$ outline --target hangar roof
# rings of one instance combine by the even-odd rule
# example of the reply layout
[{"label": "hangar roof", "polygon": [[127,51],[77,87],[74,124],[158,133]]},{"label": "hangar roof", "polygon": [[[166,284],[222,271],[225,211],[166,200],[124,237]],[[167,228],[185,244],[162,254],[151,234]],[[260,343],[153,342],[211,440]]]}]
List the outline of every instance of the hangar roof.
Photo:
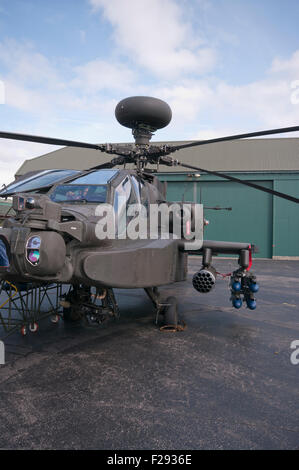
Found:
[{"label": "hangar roof", "polygon": [[[265,139],[249,139],[220,143],[216,143],[205,146],[195,147],[178,151],[173,154],[174,158],[183,161],[192,165],[197,165],[205,169],[230,172],[279,171],[299,171],[299,138],[267,138]],[[15,176],[20,176],[28,172],[45,169],[58,169],[65,168],[82,170],[92,167],[110,160],[114,156],[91,149],[84,149],[69,147],[65,147],[32,159],[26,160],[18,170]],[[160,166],[160,172],[188,172],[180,167],[168,167]],[[167,142],[171,145],[177,145],[184,142]]]}]

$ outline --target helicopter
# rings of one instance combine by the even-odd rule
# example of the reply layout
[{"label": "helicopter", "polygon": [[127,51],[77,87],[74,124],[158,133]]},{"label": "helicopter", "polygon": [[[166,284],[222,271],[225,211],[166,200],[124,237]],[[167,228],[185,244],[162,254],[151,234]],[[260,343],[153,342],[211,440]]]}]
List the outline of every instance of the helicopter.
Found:
[{"label": "helicopter", "polygon": [[[203,235],[206,222],[202,204],[166,201],[166,183],[160,182],[157,176],[160,165],[185,167],[196,172],[211,174],[298,203],[297,198],[238,178],[178,161],[171,156],[177,150],[214,143],[298,131],[299,126],[247,133],[176,145],[159,145],[150,143],[153,133],[169,124],[172,117],[172,111],[167,103],[157,98],[142,96],[132,96],[121,101],[116,105],[115,114],[118,123],[132,130],[134,144],[92,144],[83,142],[0,131],[0,138],[93,149],[112,155],[112,160],[82,171],[69,169],[36,171],[24,175],[0,191],[0,198],[12,197],[14,214],[6,218],[0,230],[0,293],[6,292],[8,298],[0,307],[0,321],[9,333],[19,327],[23,336],[28,330],[37,331],[39,319],[50,314],[56,323],[62,314],[64,321],[78,321],[83,319],[90,324],[101,324],[110,318],[119,316],[119,309],[113,289],[128,289],[143,288],[151,300],[156,311],[156,322],[161,328],[176,331],[182,328],[175,297],[162,298],[159,287],[186,280],[188,254],[201,255],[201,265],[192,278],[193,287],[201,294],[210,293],[216,284],[217,272],[213,265],[213,256],[220,254],[237,255],[238,265],[230,275],[230,297],[233,308],[240,309],[244,303],[250,310],[256,309],[256,297],[259,287],[255,274],[251,271],[253,255],[257,248],[251,243],[205,240]],[[50,309],[43,313],[44,303],[50,303]],[[151,226],[154,213],[156,223],[154,233]],[[7,316],[1,315],[1,309],[7,309]],[[55,290],[54,303],[49,292]],[[20,316],[16,319],[12,314],[12,310]],[[167,214],[163,217],[162,208]]]}]

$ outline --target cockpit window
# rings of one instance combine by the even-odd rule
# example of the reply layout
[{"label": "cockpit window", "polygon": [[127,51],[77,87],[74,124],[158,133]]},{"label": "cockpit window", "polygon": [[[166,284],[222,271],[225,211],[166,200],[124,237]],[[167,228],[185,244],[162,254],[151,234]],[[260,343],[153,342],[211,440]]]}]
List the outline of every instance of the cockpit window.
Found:
[{"label": "cockpit window", "polygon": [[50,186],[59,181],[77,174],[81,172],[75,170],[46,170],[39,173],[24,179],[18,183],[18,181],[10,185],[6,188],[0,192],[0,196],[4,196],[16,193],[17,192],[31,191],[41,188]]},{"label": "cockpit window", "polygon": [[71,181],[71,184],[83,184],[96,185],[107,184],[118,172],[118,170],[97,170],[92,172],[85,175],[79,177]]},{"label": "cockpit window", "polygon": [[107,185],[99,185],[77,184],[66,184],[62,185],[58,185],[50,196],[51,200],[58,203],[61,202],[72,202],[97,203],[101,203],[106,202],[107,190]]},{"label": "cockpit window", "polygon": [[67,181],[67,183],[56,186],[50,197],[55,202],[72,202],[74,201],[86,203],[102,203],[106,202],[107,194],[107,185],[111,179],[118,174],[118,170],[96,170],[81,176]]}]

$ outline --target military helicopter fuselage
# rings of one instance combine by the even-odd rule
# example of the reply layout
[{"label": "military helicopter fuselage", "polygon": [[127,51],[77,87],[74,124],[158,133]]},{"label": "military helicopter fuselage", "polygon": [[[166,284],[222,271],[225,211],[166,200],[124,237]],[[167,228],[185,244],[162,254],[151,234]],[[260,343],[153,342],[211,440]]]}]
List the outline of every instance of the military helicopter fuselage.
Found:
[{"label": "military helicopter fuselage", "polygon": [[[117,314],[118,310],[112,288],[144,288],[154,305],[158,314],[163,313],[165,322],[177,327],[178,322],[175,298],[161,300],[158,287],[185,280],[187,273],[187,258],[189,253],[202,255],[201,265],[193,277],[193,286],[200,293],[210,292],[215,284],[217,273],[212,264],[213,255],[230,254],[238,255],[239,267],[232,273],[230,282],[232,303],[235,308],[240,308],[244,300],[251,311],[256,308],[255,294],[259,290],[255,275],[250,270],[255,247],[251,243],[205,240],[203,234],[205,221],[202,206],[191,202],[187,204],[180,201],[175,203],[166,200],[166,184],[160,182],[152,167],[148,170],[148,164],[167,166],[179,165],[197,172],[204,172],[254,188],[297,203],[297,198],[219,172],[207,170],[174,159],[169,155],[181,149],[242,138],[298,131],[299,126],[225,137],[175,146],[149,144],[153,132],[167,125],[171,119],[171,110],[165,102],[151,97],[130,97],[120,102],[116,108],[116,119],[123,125],[131,129],[135,140],[134,145],[106,144],[98,145],[59,139],[4,132],[0,132],[2,138],[94,149],[115,156],[112,160],[84,171],[72,170],[46,170],[25,175],[0,191],[0,197],[13,197],[13,207],[15,214],[5,220],[0,230],[0,274],[3,283],[8,282],[17,290],[26,289],[30,286],[69,285],[71,290],[63,296],[62,305],[65,319],[88,317],[99,324],[106,315]],[[126,164],[133,164],[134,169],[126,170]],[[155,231],[152,222],[155,217]]]},{"label": "military helicopter fuselage", "polygon": [[[10,261],[10,268],[3,274],[6,279],[20,282],[41,281],[125,288],[160,286],[185,279],[186,273],[186,254],[181,239],[175,239],[170,232],[168,239],[131,239],[122,233],[129,223],[126,219],[124,227],[120,227],[119,219],[131,204],[141,204],[147,211],[152,203],[165,203],[165,186],[152,173],[141,177],[133,170],[108,170],[103,169],[83,173],[58,182],[45,192],[44,187],[37,191],[22,193],[22,187],[29,184],[25,177],[19,185],[19,193],[13,197],[13,205],[16,215],[4,221],[0,234],[8,250]],[[97,235],[97,226],[103,217],[97,213],[103,204],[110,206],[114,214],[115,238],[100,239]],[[39,185],[38,176],[31,180],[31,186]]]}]

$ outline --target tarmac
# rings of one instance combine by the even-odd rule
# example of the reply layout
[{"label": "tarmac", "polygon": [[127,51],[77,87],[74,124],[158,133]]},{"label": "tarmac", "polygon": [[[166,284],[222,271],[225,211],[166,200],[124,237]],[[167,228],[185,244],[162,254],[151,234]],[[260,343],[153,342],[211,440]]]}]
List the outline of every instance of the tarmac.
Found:
[{"label": "tarmac", "polygon": [[[291,343],[299,338],[299,261],[255,260],[253,268],[260,285],[255,312],[243,307],[239,311],[233,308],[229,299],[228,280],[220,277],[214,290],[208,294],[200,294],[192,288],[192,276],[199,266],[200,260],[192,257],[189,262],[189,275],[187,281],[161,288],[164,296],[177,295],[180,315],[188,327],[182,332],[161,332],[154,323],[155,313],[152,304],[143,290],[115,290],[121,311],[121,319],[108,323],[105,327],[89,328],[80,324],[65,324],[62,320],[55,326],[48,318],[41,321],[39,331],[23,337],[18,332],[5,339],[6,365],[0,365],[0,449],[85,449],[126,450],[261,449],[299,449],[299,366],[291,363]],[[218,258],[214,264],[218,272],[227,273],[237,268],[236,260],[225,260]]]}]

